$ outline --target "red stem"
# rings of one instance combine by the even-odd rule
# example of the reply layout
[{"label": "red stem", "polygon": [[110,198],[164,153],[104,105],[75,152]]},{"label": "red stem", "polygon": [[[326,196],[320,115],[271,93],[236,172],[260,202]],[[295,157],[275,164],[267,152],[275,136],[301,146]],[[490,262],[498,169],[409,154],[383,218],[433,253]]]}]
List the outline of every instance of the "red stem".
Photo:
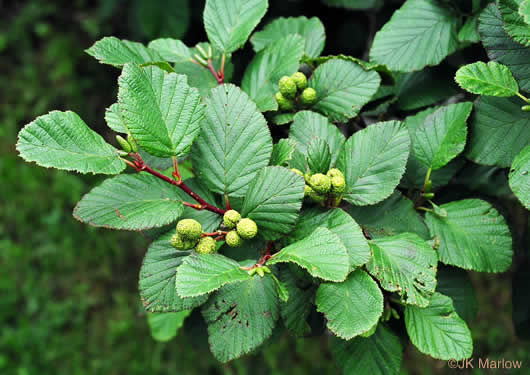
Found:
[{"label": "red stem", "polygon": [[[153,169],[145,163],[138,153],[133,155],[137,160],[132,163],[128,163],[129,165],[133,164],[134,168],[138,171],[145,171],[173,185],[178,187],[192,197],[196,201],[201,205],[194,205],[187,202],[183,202],[184,205],[200,210],[205,209],[209,211],[214,212],[220,215],[224,215],[226,210],[221,209],[209,204],[197,194],[190,189],[181,179],[177,181],[168,177]],[[180,177],[177,171],[176,174]]]},{"label": "red stem", "polygon": [[211,59],[209,59],[208,62],[208,68],[212,74],[219,84],[223,84],[224,82],[224,73],[223,71],[217,72],[214,67]]}]

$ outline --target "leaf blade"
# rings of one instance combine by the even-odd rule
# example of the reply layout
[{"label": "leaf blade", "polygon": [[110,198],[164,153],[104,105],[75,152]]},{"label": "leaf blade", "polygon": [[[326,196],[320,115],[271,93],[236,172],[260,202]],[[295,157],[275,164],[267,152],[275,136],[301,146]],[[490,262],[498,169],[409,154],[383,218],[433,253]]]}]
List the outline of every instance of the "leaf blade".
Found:
[{"label": "leaf blade", "polygon": [[256,106],[245,93],[235,86],[230,84],[224,84],[212,90],[206,101],[206,109],[205,118],[201,125],[201,132],[192,148],[192,158],[197,176],[208,188],[214,192],[235,197],[244,197],[250,183],[258,171],[268,165],[272,151],[272,138],[265,119]]},{"label": "leaf blade", "polygon": [[354,205],[367,205],[376,203],[390,196],[404,174],[410,147],[410,140],[407,130],[402,123],[395,121],[390,121],[371,125],[361,131],[357,132],[344,143],[343,148],[337,162],[337,168],[343,172],[346,180],[346,191],[344,199]]},{"label": "leaf blade", "polygon": [[321,284],[317,291],[316,298],[317,310],[325,315],[327,319],[327,326],[337,336],[347,340],[366,332],[378,323],[379,319],[383,312],[383,296],[375,281],[364,271],[360,269],[351,273],[346,281],[339,283],[325,283]]},{"label": "leaf blade", "polygon": [[503,217],[487,202],[477,199],[467,199],[459,201],[455,201],[439,206],[447,212],[447,218],[441,218],[430,212],[426,213],[426,223],[432,236],[440,236],[439,260],[443,263],[481,272],[503,272],[511,265],[512,257],[512,240],[510,232]]},{"label": "leaf blade", "polygon": [[176,287],[178,295],[183,298],[200,296],[216,290],[227,284],[248,280],[252,277],[246,271],[241,268],[238,262],[219,254],[201,254],[193,253],[183,261],[183,263],[178,270],[176,280]]},{"label": "leaf blade", "polygon": [[119,174],[126,167],[125,163],[121,160],[115,148],[105,142],[101,136],[90,129],[77,114],[69,111],[65,112],[54,111],[39,117],[24,127],[19,133],[16,148],[22,158],[29,162],[33,161],[44,167],[50,167],[82,173]]},{"label": "leaf blade", "polygon": [[183,212],[182,198],[175,187],[147,173],[141,173],[134,175],[120,175],[106,180],[100,185],[94,188],[81,199],[74,209],[74,217],[80,221],[98,227],[104,227],[112,229],[133,230],[140,230],[163,226],[172,222],[179,218]]}]

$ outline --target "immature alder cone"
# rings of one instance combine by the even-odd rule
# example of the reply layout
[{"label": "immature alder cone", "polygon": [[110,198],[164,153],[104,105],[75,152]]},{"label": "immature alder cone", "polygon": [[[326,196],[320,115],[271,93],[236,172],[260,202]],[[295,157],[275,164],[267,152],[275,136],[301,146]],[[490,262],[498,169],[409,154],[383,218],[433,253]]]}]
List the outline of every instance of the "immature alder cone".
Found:
[{"label": "immature alder cone", "polygon": [[297,86],[295,82],[292,78],[287,76],[284,76],[280,79],[279,84],[279,90],[282,95],[286,98],[291,99],[295,98],[297,91]]},{"label": "immature alder cone", "polygon": [[132,152],[132,148],[128,141],[119,135],[116,135],[116,140],[123,150],[124,151],[128,153]]},{"label": "immature alder cone", "polygon": [[279,92],[275,94],[275,98],[277,102],[280,109],[280,110],[285,111],[290,111],[294,109],[295,107],[294,103],[292,100],[288,99],[285,97]]},{"label": "immature alder cone", "polygon": [[309,189],[307,189],[307,197],[312,201],[316,203],[321,203],[325,201],[326,197],[326,195],[320,194],[314,190],[309,187]]},{"label": "immature alder cone", "polygon": [[329,177],[323,174],[319,173],[312,175],[309,181],[309,184],[314,191],[321,194],[325,194],[329,192],[331,188],[331,181]]},{"label": "immature alder cone", "polygon": [[197,241],[195,240],[188,240],[184,239],[177,233],[176,233],[171,237],[170,241],[171,245],[176,249],[181,250],[186,250],[190,249],[194,247]]},{"label": "immature alder cone", "polygon": [[304,90],[306,87],[307,89],[307,79],[305,75],[301,72],[295,72],[291,77],[293,81],[294,81],[296,85],[298,90]]},{"label": "immature alder cone", "polygon": [[242,242],[242,240],[240,236],[237,231],[234,230],[227,233],[225,239],[227,245],[231,247],[237,247],[241,246]]},{"label": "immature alder cone", "polygon": [[230,210],[226,211],[223,217],[223,222],[226,227],[231,229],[235,228],[236,224],[240,221],[241,217],[240,213],[235,210]]},{"label": "immature alder cone", "polygon": [[202,228],[201,224],[197,221],[193,219],[183,219],[178,222],[176,229],[178,234],[180,234],[184,239],[191,240],[200,240],[202,233]]},{"label": "immature alder cone", "polygon": [[204,237],[199,240],[199,241],[196,247],[196,252],[200,254],[210,254],[215,252],[216,250],[216,241],[211,237]]},{"label": "immature alder cone", "polygon": [[302,93],[300,97],[301,103],[306,106],[310,106],[314,104],[315,103],[317,99],[317,95],[316,91],[312,88],[306,88]]},{"label": "immature alder cone", "polygon": [[249,218],[245,218],[240,220],[237,224],[237,233],[244,239],[250,239],[256,236],[258,232],[258,228],[255,222]]}]

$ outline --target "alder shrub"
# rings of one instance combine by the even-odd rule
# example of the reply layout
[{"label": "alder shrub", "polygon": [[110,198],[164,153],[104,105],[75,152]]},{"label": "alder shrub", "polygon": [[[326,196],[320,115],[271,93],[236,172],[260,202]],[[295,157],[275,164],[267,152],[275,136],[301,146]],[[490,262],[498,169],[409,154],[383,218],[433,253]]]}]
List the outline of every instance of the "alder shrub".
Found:
[{"label": "alder shrub", "polygon": [[[148,249],[139,274],[139,291],[155,339],[170,340],[193,309],[199,309],[207,325],[211,351],[220,362],[227,362],[259,347],[278,326],[297,336],[328,334],[337,365],[351,374],[397,374],[408,339],[421,353],[443,360],[472,357],[473,341],[467,325],[478,309],[466,270],[496,273],[506,271],[512,263],[512,237],[504,217],[486,200],[475,198],[436,201],[438,192],[452,181],[455,174],[471,162],[509,169],[509,186],[527,210],[530,206],[530,103],[523,93],[530,92],[530,1],[504,0],[484,6],[474,0],[472,13],[464,15],[449,1],[407,0],[375,35],[367,61],[344,55],[321,56],[325,41],[324,25],[316,18],[279,18],[252,33],[268,9],[267,0],[207,0],[203,19],[209,41],[192,47],[172,38],[157,39],[146,45],[112,37],[103,38],[86,51],[100,62],[120,69],[117,102],[107,109],[105,121],[116,134],[117,148],[92,131],[76,113],[53,111],[34,120],[20,131],[17,148],[22,158],[42,166],[87,173],[114,175],[85,195],[74,209],[75,218],[90,225],[121,230],[148,231],[159,236]],[[455,77],[461,91],[437,80],[431,67],[473,43],[482,43],[491,61],[460,66]],[[249,40],[255,52],[238,85],[230,83],[234,69],[230,57]],[[271,130],[286,137],[271,137]]]}]

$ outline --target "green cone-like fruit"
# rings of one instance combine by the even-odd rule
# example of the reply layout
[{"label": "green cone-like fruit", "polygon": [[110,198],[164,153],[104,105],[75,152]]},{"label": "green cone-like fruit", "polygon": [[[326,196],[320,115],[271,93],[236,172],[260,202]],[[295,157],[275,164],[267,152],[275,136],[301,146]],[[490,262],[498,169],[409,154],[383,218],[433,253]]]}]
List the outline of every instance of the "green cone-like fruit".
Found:
[{"label": "green cone-like fruit", "polygon": [[305,185],[304,190],[304,197],[309,197],[312,193],[313,195],[314,191],[309,185]]},{"label": "green cone-like fruit", "polygon": [[258,232],[258,228],[255,222],[249,218],[245,218],[240,220],[237,224],[237,233],[244,239],[250,239],[256,236]]},{"label": "green cone-like fruit", "polygon": [[275,98],[277,102],[280,109],[280,110],[285,111],[290,111],[294,109],[295,105],[293,101],[285,97],[279,92],[275,94]]},{"label": "green cone-like fruit", "polygon": [[338,176],[333,176],[335,177],[331,177],[331,192],[335,195],[339,195],[344,193],[346,188],[346,182],[344,177]]},{"label": "green cone-like fruit", "polygon": [[177,233],[175,233],[171,238],[170,240],[171,244],[175,249],[182,250],[187,250],[192,248],[195,247],[197,240],[188,240],[184,239]]},{"label": "green cone-like fruit", "polygon": [[319,173],[312,175],[309,181],[309,185],[311,186],[314,191],[320,194],[325,194],[329,192],[331,188],[331,179],[327,176],[323,174]]},{"label": "green cone-like fruit", "polygon": [[196,241],[200,239],[202,234],[202,228],[201,224],[197,221],[193,219],[183,219],[178,222],[176,228],[178,234],[181,235],[184,240],[194,240]]},{"label": "green cone-like fruit", "polygon": [[295,72],[291,77],[293,81],[294,81],[296,85],[298,90],[304,90],[306,87],[307,89],[307,79],[305,75],[301,72]]},{"label": "green cone-like fruit", "polygon": [[138,146],[135,140],[130,133],[127,137],[127,141],[130,145],[133,153],[134,152],[137,153],[138,151]]},{"label": "green cone-like fruit", "polygon": [[339,176],[344,178],[344,176],[342,172],[339,169],[333,168],[327,172],[327,176],[331,178],[334,177],[339,177]]},{"label": "green cone-like fruit", "polygon": [[196,247],[196,252],[200,254],[210,254],[215,252],[216,250],[216,241],[211,237],[204,237],[199,240],[199,241]]},{"label": "green cone-like fruit", "polygon": [[279,84],[279,90],[282,95],[286,98],[290,99],[294,99],[296,95],[297,91],[297,86],[295,82],[292,78],[287,76],[284,76],[280,79]]},{"label": "green cone-like fruit", "polygon": [[116,140],[121,147],[123,151],[127,152],[128,153],[132,152],[132,148],[128,141],[119,135],[116,135]]},{"label": "green cone-like fruit", "polygon": [[231,229],[235,228],[236,224],[240,221],[241,217],[240,213],[234,210],[229,210],[227,211],[226,211],[223,217],[223,221],[225,226],[230,229]]},{"label": "green cone-like fruit", "polygon": [[320,194],[315,191],[312,188],[308,193],[307,197],[312,201],[316,203],[321,203],[325,201],[326,199],[326,195]]},{"label": "green cone-like fruit", "polygon": [[242,242],[242,240],[240,236],[237,231],[233,230],[226,234],[225,240],[227,245],[231,247],[237,247],[241,246]]},{"label": "green cone-like fruit", "polygon": [[317,95],[316,91],[312,88],[305,88],[300,96],[300,99],[301,103],[305,106],[310,106],[314,104],[317,100]]}]

